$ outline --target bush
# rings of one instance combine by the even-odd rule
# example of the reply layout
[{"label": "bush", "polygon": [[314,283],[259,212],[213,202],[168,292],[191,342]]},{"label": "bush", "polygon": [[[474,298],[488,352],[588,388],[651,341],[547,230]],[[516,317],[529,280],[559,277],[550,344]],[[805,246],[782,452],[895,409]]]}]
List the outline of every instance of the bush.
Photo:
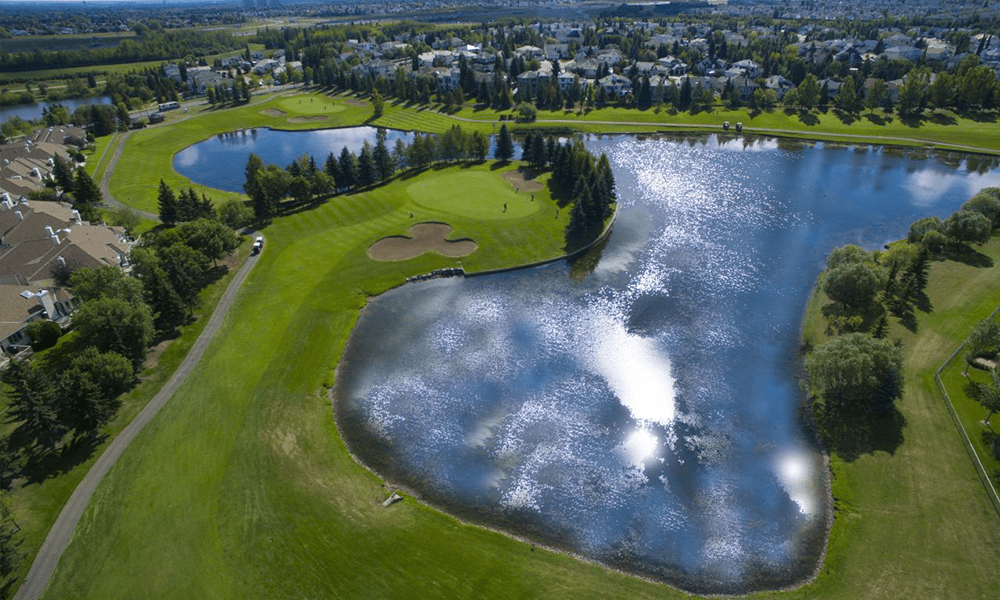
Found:
[{"label": "bush", "polygon": [[40,351],[51,347],[55,345],[61,335],[62,331],[61,327],[58,323],[47,320],[39,320],[29,323],[26,329],[26,333],[32,341],[32,348],[36,351]]}]

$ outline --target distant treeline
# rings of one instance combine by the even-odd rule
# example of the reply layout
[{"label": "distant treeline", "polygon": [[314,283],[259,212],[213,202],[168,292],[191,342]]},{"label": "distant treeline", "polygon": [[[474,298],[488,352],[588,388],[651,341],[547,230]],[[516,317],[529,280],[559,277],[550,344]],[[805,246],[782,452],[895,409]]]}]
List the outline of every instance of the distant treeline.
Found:
[{"label": "distant treeline", "polygon": [[60,51],[46,51],[37,49],[31,52],[15,53],[0,52],[0,71],[9,72],[64,68],[175,59],[190,56],[203,56],[236,50],[244,47],[244,41],[234,37],[230,31],[167,30],[163,31],[150,31],[137,41],[125,39],[116,48],[102,48]]}]

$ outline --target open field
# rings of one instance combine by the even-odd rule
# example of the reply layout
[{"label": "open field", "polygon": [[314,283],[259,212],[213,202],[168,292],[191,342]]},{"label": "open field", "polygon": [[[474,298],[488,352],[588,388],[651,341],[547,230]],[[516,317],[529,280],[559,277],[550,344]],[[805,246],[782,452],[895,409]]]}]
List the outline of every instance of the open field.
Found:
[{"label": "open field", "polygon": [[[131,447],[96,493],[47,593],[47,598],[220,598],[383,597],[397,593],[416,598],[680,598],[684,594],[467,525],[408,499],[387,509],[380,503],[391,492],[353,461],[339,437],[324,392],[365,299],[403,282],[409,276],[458,265],[475,272],[561,254],[563,218],[552,219],[555,209],[544,191],[537,193],[538,214],[486,221],[453,214],[448,206],[419,205],[406,190],[424,182],[471,174],[500,177],[482,165],[441,169],[404,177],[365,193],[334,198],[319,207],[278,219],[267,229],[268,245],[223,327],[189,380]],[[878,451],[851,462],[832,457],[838,511],[825,564],[817,580],[795,591],[756,595],[760,598],[990,598],[1000,594],[994,570],[1000,559],[996,520],[929,375],[962,339],[981,308],[995,301],[998,267],[979,269],[955,263],[934,263],[928,292],[935,312],[920,316],[917,334],[894,328],[892,335],[905,340],[907,388],[900,407],[906,419],[902,444],[891,453]],[[369,261],[366,248],[384,236],[403,235],[413,222],[443,221],[455,227],[451,237],[470,237],[480,248],[461,260],[428,254],[401,263]],[[983,252],[1000,261],[1000,242],[995,238]],[[824,326],[807,323],[808,332]]]},{"label": "open field", "polygon": [[[872,452],[850,462],[832,455],[833,493],[838,511],[829,544],[829,554],[816,588],[824,590],[828,575],[854,572],[855,577],[844,579],[840,597],[859,597],[991,598],[1000,594],[1000,582],[995,575],[995,565],[1000,563],[1000,537],[998,521],[933,380],[933,373],[964,340],[972,324],[988,315],[1000,302],[1000,238],[995,237],[979,251],[991,259],[992,267],[977,267],[950,261],[935,261],[931,267],[927,292],[932,309],[930,313],[919,312],[915,334],[893,321],[889,336],[903,343],[905,389],[897,406],[905,419],[897,448]],[[829,300],[819,291],[811,299],[804,326],[804,337],[812,346],[823,342],[826,325],[819,308]]]},{"label": "open field", "polygon": [[[39,548],[56,518],[75,488],[112,439],[127,426],[170,377],[186,355],[205,326],[211,313],[236,270],[232,268],[226,275],[203,290],[200,296],[202,308],[197,312],[197,320],[172,341],[164,342],[153,351],[160,356],[155,365],[149,363],[140,375],[141,383],[122,398],[122,406],[117,416],[103,431],[107,436],[94,448],[80,448],[61,459],[60,465],[64,470],[54,477],[17,486],[11,493],[22,536],[21,550],[26,554],[17,575],[19,581],[25,576]],[[36,356],[40,360],[46,360],[47,355],[66,351],[72,341],[72,333],[61,339],[57,346]],[[237,266],[249,254],[250,244],[247,240],[241,247],[232,264]],[[11,425],[3,422],[0,426],[0,432],[6,433]],[[0,404],[5,399],[0,395]]]}]

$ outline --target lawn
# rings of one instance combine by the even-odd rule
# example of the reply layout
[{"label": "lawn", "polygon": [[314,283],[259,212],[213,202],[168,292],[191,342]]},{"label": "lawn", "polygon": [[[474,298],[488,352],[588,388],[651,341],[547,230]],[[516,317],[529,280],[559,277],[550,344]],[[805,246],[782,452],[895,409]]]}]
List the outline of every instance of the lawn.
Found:
[{"label": "lawn", "polygon": [[[807,114],[779,109],[766,112],[751,112],[746,109],[729,110],[719,105],[710,110],[694,114],[652,109],[644,110],[610,107],[585,112],[560,110],[556,111],[538,111],[537,120],[532,126],[559,126],[591,132],[615,132],[624,130],[626,124],[644,124],[645,130],[696,130],[708,128],[718,131],[724,120],[734,125],[741,121],[749,133],[753,130],[789,137],[851,141],[859,143],[884,143],[906,145],[933,145],[943,147],[973,147],[988,153],[1000,153],[1000,116],[996,112],[980,115],[962,116],[949,111],[926,112],[921,120],[902,120],[896,115],[886,115],[878,110],[872,116],[866,113],[856,116],[840,115],[832,110]],[[494,120],[504,113],[467,107],[455,113],[456,117],[478,120]]]},{"label": "lawn", "polygon": [[[428,203],[423,188],[439,191],[458,179],[500,177],[488,164],[431,170],[276,220],[266,231],[268,245],[221,329],[190,378],[134,443],[95,494],[48,590],[46,598],[329,598],[363,598],[399,595],[415,598],[680,598],[679,592],[467,525],[409,499],[388,509],[380,504],[391,492],[351,458],[339,436],[325,392],[365,299],[430,270],[460,265],[472,272],[560,255],[563,220],[545,191],[535,193],[539,211],[526,217],[508,213],[503,220],[466,217],[454,210],[454,196],[445,204]],[[848,463],[832,457],[838,511],[825,564],[817,580],[799,590],[757,595],[761,598],[985,598],[1000,595],[994,569],[1000,558],[995,518],[929,374],[958,345],[994,287],[999,268],[981,269],[953,263],[934,263],[928,292],[935,312],[920,317],[918,334],[893,329],[893,336],[903,338],[907,364],[904,441],[893,453],[877,452]],[[365,249],[383,236],[404,234],[413,222],[442,221],[454,226],[453,236],[475,239],[480,249],[459,260],[428,254],[401,263],[369,261]],[[984,252],[1000,260],[1000,244],[995,239]]]},{"label": "lawn", "polygon": [[[440,134],[456,124],[467,130],[496,133],[499,118],[511,113],[467,107],[450,114],[397,102],[387,102],[382,116],[375,119],[369,102],[349,94],[293,93],[278,96],[256,97],[250,105],[229,109],[215,109],[205,106],[188,115],[172,114],[169,124],[135,132],[131,137],[110,184],[111,193],[118,201],[147,212],[156,212],[156,182],[161,178],[173,188],[190,187],[218,201],[241,196],[197,185],[173,170],[172,157],[183,148],[217,134],[250,127],[266,127],[289,130],[351,126],[367,123],[383,127]],[[721,108],[693,115],[668,111],[604,108],[587,112],[563,111],[540,111],[537,122],[529,123],[508,123],[511,129],[544,129],[555,132],[610,133],[631,133],[697,131],[718,132],[722,121],[744,122],[747,129],[794,138],[836,140],[854,143],[886,143],[907,146],[972,147],[984,152],[1000,153],[1000,122],[989,119],[978,121],[947,113],[930,114],[918,127],[884,115],[864,116],[850,125],[833,113],[814,113],[808,118],[780,111],[751,114],[744,110],[730,111]]]},{"label": "lawn", "polygon": [[463,218],[485,220],[502,220],[532,215],[538,211],[542,203],[533,201],[530,192],[516,192],[514,186],[508,182],[498,180],[494,173],[478,170],[456,173],[446,178],[423,178],[406,187],[405,192],[416,207],[457,215]]},{"label": "lawn", "polygon": [[[816,597],[943,598],[990,598],[1000,596],[1000,581],[996,577],[996,565],[1000,563],[998,521],[933,380],[933,373],[964,340],[972,324],[988,315],[1000,302],[1000,240],[996,237],[978,251],[989,257],[992,267],[977,267],[953,261],[935,261],[931,267],[927,292],[932,309],[930,313],[919,312],[915,333],[893,323],[889,336],[903,344],[905,389],[898,407],[904,418],[900,445],[887,451],[875,451],[850,462],[832,455],[833,491],[838,513],[829,544],[828,557],[816,586]],[[814,293],[805,319],[804,336],[810,344],[822,343],[826,326],[819,309],[827,300],[822,293]]]}]

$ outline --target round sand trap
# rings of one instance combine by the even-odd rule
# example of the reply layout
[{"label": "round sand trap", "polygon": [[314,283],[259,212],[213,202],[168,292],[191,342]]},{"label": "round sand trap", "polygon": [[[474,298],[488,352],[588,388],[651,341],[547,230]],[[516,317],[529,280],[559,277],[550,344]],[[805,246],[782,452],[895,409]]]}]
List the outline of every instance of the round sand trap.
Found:
[{"label": "round sand trap", "polygon": [[401,261],[416,257],[426,252],[434,252],[449,257],[461,257],[470,254],[478,248],[477,244],[469,238],[451,241],[444,238],[452,232],[452,227],[446,224],[429,222],[416,224],[409,228],[410,237],[398,236],[391,236],[383,238],[374,243],[368,250],[369,257],[378,261]]},{"label": "round sand trap", "polygon": [[503,178],[517,189],[529,192],[539,191],[544,188],[542,184],[535,180],[536,174],[529,169],[520,168],[509,171],[503,173]]},{"label": "round sand trap", "polygon": [[329,118],[325,116],[312,116],[310,117],[297,117],[289,118],[288,121],[290,123],[306,123],[327,121]]},{"label": "round sand trap", "polygon": [[264,109],[259,112],[267,116],[276,117],[281,117],[287,114],[283,111],[271,108],[273,109]]}]

